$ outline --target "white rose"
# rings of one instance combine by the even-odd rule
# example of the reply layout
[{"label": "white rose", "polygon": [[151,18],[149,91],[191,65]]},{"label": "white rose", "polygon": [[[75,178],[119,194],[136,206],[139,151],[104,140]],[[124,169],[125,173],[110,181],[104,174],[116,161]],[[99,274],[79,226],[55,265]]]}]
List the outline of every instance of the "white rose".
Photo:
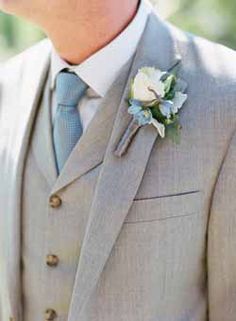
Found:
[{"label": "white rose", "polygon": [[136,76],[132,85],[132,90],[133,98],[142,101],[146,102],[154,100],[156,98],[155,93],[149,90],[150,89],[151,89],[156,92],[159,96],[164,97],[165,94],[164,89],[164,83],[160,80],[164,72],[163,72],[158,69],[153,68],[155,67],[143,67],[145,68],[141,68]]}]

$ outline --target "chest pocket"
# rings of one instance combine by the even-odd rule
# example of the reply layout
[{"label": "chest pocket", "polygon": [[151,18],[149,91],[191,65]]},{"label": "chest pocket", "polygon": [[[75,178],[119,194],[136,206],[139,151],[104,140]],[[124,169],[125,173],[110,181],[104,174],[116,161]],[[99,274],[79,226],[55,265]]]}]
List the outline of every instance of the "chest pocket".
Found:
[{"label": "chest pocket", "polygon": [[164,196],[147,199],[134,200],[130,210],[124,222],[125,223],[134,223],[149,222],[158,220],[162,220],[180,217],[193,215],[200,214],[202,205],[202,191],[196,191],[192,192],[183,193],[169,196]]}]

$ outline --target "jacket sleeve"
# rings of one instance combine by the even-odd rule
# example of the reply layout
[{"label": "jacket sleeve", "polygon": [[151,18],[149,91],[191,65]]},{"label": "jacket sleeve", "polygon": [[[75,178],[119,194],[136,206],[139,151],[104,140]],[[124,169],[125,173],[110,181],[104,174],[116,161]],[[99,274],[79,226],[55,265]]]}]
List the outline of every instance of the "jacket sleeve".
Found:
[{"label": "jacket sleeve", "polygon": [[209,321],[236,321],[236,134],[235,131],[231,140],[225,157],[222,164],[214,190],[210,209],[208,226],[207,259],[208,289],[208,295]]}]

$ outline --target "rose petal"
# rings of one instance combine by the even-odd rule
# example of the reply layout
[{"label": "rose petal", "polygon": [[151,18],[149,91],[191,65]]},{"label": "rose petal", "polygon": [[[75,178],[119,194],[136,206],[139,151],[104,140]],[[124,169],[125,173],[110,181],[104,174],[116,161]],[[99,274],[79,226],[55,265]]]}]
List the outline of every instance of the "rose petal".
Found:
[{"label": "rose petal", "polygon": [[142,101],[146,102],[147,101],[151,101],[156,98],[155,91],[157,95],[163,97],[165,93],[164,88],[164,83],[160,81],[160,78],[162,74],[159,70],[155,70],[155,68],[144,68],[140,69],[134,80],[132,88],[133,96],[133,98]]}]

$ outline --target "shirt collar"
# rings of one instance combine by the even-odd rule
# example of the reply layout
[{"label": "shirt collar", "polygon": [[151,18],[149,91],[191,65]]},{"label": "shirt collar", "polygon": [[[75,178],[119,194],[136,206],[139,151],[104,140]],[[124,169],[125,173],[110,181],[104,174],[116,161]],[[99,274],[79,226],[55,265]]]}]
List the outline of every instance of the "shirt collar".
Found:
[{"label": "shirt collar", "polygon": [[92,55],[79,65],[70,65],[59,56],[54,47],[52,48],[51,61],[51,89],[54,89],[55,85],[56,76],[62,69],[67,68],[70,70],[75,72],[91,89],[101,97],[104,97],[110,87],[115,80],[121,68],[132,56],[135,53],[137,46],[145,27],[147,18],[151,10],[150,4],[146,0],[142,0],[136,15],[129,25],[124,29],[120,35],[119,35],[107,45]]}]

